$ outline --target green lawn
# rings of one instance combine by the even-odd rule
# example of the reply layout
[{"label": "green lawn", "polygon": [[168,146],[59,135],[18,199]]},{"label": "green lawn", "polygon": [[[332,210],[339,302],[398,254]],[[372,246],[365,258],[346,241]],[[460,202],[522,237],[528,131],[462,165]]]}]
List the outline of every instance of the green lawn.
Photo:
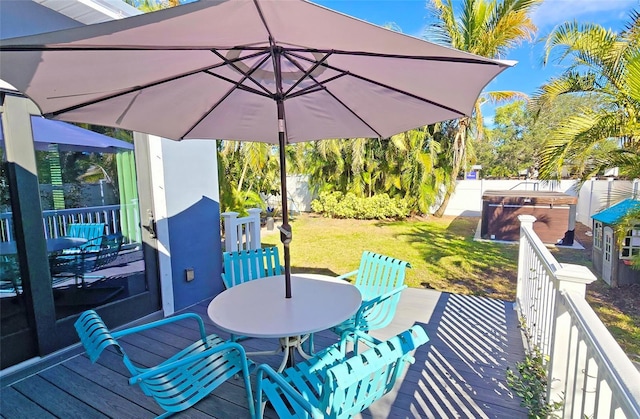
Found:
[{"label": "green lawn", "polygon": [[[339,275],[357,269],[362,251],[367,250],[387,255],[410,262],[412,269],[408,270],[406,282],[410,287],[423,287],[450,292],[486,296],[511,301],[515,300],[515,289],[517,266],[517,246],[474,241],[473,237],[479,218],[469,217],[430,218],[424,221],[368,221],[331,219],[305,214],[292,220],[293,238],[291,246],[292,272],[313,272]],[[281,247],[278,234],[273,233],[263,236],[263,243]]]},{"label": "green lawn", "polygon": [[[291,246],[292,272],[308,272],[338,275],[357,269],[362,251],[368,250],[408,261],[413,268],[408,271],[406,282],[410,287],[424,287],[446,292],[484,296],[511,301],[515,301],[518,245],[474,241],[473,237],[479,221],[478,217],[448,217],[396,222],[388,221],[367,221],[330,219],[315,215],[304,214],[292,220],[293,238]],[[587,298],[601,319],[632,359],[640,359],[640,319],[619,305],[629,298],[614,298],[617,291],[599,282],[591,286]],[[551,250],[560,262],[591,266],[586,253],[573,249]],[[279,245],[282,258],[282,247],[277,230],[263,235],[262,242],[267,245]]]}]

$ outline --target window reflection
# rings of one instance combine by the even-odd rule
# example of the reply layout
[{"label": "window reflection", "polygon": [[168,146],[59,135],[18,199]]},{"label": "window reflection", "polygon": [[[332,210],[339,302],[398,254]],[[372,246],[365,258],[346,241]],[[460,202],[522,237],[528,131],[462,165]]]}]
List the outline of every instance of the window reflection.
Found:
[{"label": "window reflection", "polygon": [[39,144],[36,139],[36,157],[45,234],[56,314],[57,319],[66,317],[94,307],[120,300],[147,290],[142,253],[134,152],[131,132],[105,127],[65,124],[64,128],[73,130],[73,142],[60,138],[58,143]]},{"label": "window reflection", "polygon": [[17,252],[13,234],[14,229],[11,211],[11,202],[5,155],[4,144],[0,141],[0,335],[4,337],[29,328],[26,312],[25,302],[23,297],[19,267],[19,256]]}]

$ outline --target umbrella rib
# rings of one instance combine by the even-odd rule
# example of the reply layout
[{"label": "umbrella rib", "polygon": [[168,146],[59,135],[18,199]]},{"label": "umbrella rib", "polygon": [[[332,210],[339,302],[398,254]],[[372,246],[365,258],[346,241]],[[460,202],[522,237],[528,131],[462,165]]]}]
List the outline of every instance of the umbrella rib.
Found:
[{"label": "umbrella rib", "polygon": [[[285,99],[289,99],[313,93],[324,90],[323,84],[327,82],[323,80],[322,84],[318,84],[301,89],[294,93],[290,94],[289,95],[285,97]],[[338,75],[340,76],[335,76],[330,79],[327,80],[327,81],[336,79],[345,76],[343,75]]]},{"label": "umbrella rib", "polygon": [[[357,113],[331,92],[323,82],[319,82],[313,75],[309,73],[308,76],[315,83],[318,88],[323,90],[355,117],[359,120],[380,138],[382,138],[382,135],[359,115]],[[284,54],[291,63],[302,71],[305,71],[300,64],[295,60],[290,58],[288,54]],[[307,57],[299,57],[305,59]]]},{"label": "umbrella rib", "polygon": [[272,32],[271,32],[263,13],[263,12],[257,0],[253,0],[253,2],[259,17],[261,20],[266,31],[267,31],[269,40],[273,40]]},{"label": "umbrella rib", "polygon": [[[176,76],[146,84],[140,85],[112,94],[79,104],[48,113],[43,116],[54,116],[62,114],[109,100],[156,86],[183,78],[202,72],[209,74],[214,74],[209,71],[243,59],[256,57],[265,54],[264,47],[261,52],[250,55],[241,59],[227,60],[224,62],[190,71]],[[59,98],[57,97],[49,97],[49,99],[54,98]]]},{"label": "umbrella rib", "polygon": [[407,91],[390,86],[353,73],[348,74],[353,77],[376,85],[415,99],[435,106],[439,108],[444,109],[453,113],[457,114],[461,116],[465,116],[465,113],[459,110],[445,105],[428,99],[411,93]]},{"label": "umbrella rib", "polygon": [[[250,75],[255,71],[265,62],[270,59],[270,55],[265,54],[262,60],[255,64],[247,73],[243,72],[239,69],[237,69],[243,76],[243,78],[236,82],[233,87],[229,89],[225,95],[224,95],[205,113],[186,131],[182,138],[186,137],[199,124],[207,117],[228,97],[233,93],[235,89],[240,88],[240,86],[244,87],[242,84],[245,80],[250,79]],[[217,51],[213,51],[214,53],[219,54]],[[216,75],[212,73],[206,73],[214,75]],[[234,68],[236,68],[234,64]]]},{"label": "umbrella rib", "polygon": [[[68,51],[198,51],[225,50],[234,51],[238,50],[243,51],[255,51],[264,52],[266,47],[238,46],[233,47],[213,46],[180,46],[176,45],[172,46],[151,45],[137,46],[133,45],[121,46],[105,46],[85,45],[77,44],[72,46],[40,45],[0,45],[0,51],[23,52]],[[505,66],[505,64],[488,59],[478,58],[414,55],[395,54],[329,49],[322,49],[295,47],[280,47],[285,51],[291,53],[300,52],[326,54],[360,56],[383,58],[393,58],[426,61],[434,61],[499,66]],[[265,30],[269,31],[268,26]]]},{"label": "umbrella rib", "polygon": [[[245,59],[252,58],[263,54],[254,54],[246,57],[240,58],[234,60],[230,60],[222,55],[218,50],[211,50],[216,55],[235,70],[245,77],[241,82],[248,79],[259,87],[270,97],[274,94],[251,76],[256,70],[270,58],[270,53],[263,49],[263,53],[265,56],[259,63],[252,68],[247,67],[250,71],[242,70],[238,65],[237,67],[236,62],[241,62]],[[236,83],[236,87],[240,86]],[[247,65],[243,63],[245,66]]]},{"label": "umbrella rib", "polygon": [[354,116],[370,129],[376,134],[378,138],[383,138],[382,134],[375,129],[350,107],[348,106],[331,92],[325,85],[324,87],[325,91],[336,101],[339,103]]},{"label": "umbrella rib", "polygon": [[269,98],[273,97],[272,93],[267,91],[266,93],[264,92],[245,85],[237,85],[238,82],[234,80],[210,71],[206,69],[205,73],[234,85],[237,89],[261,96]]},{"label": "umbrella rib", "polygon": [[[314,93],[318,91],[326,89],[325,84],[338,78],[340,78],[348,74],[333,68],[331,68],[341,73],[331,77],[321,82],[312,76],[312,71],[322,63],[325,62],[328,55],[320,61],[316,62],[317,64],[310,72],[306,72],[300,64],[295,60],[290,57],[300,58],[309,62],[314,62],[314,61],[302,56],[286,53],[285,55],[289,61],[306,74],[297,82],[299,83],[303,78],[308,77],[317,84],[299,90],[295,93],[289,95],[295,85],[287,91],[286,98],[293,98],[307,94]],[[326,64],[325,67],[329,68]]]},{"label": "umbrella rib", "polygon": [[287,53],[294,53],[298,52],[309,53],[315,53],[339,55],[362,56],[368,57],[402,59],[424,61],[449,62],[455,63],[472,64],[498,66],[506,66],[505,64],[482,57],[458,57],[436,56],[414,55],[396,54],[380,53],[360,51],[355,51],[328,49],[298,48],[300,47],[285,47]]},{"label": "umbrella rib", "polygon": [[[406,91],[371,79],[336,67],[326,63],[321,64],[327,68],[340,73],[343,75],[348,75],[361,80],[395,92],[441,108],[457,114],[461,116],[465,116],[465,113],[453,108]],[[292,54],[291,55],[306,61],[313,62],[313,61],[306,57],[300,55]],[[324,85],[328,80],[320,82],[314,79],[319,85]],[[292,60],[291,62],[295,64]]]},{"label": "umbrella rib", "polygon": [[285,53],[284,56],[297,67],[302,71],[304,71],[304,73],[284,94],[285,97],[289,95],[303,80],[311,75],[315,69],[319,67],[323,63],[327,60],[331,53],[325,55],[321,60],[317,61],[306,71],[300,65],[290,58],[288,54]]}]

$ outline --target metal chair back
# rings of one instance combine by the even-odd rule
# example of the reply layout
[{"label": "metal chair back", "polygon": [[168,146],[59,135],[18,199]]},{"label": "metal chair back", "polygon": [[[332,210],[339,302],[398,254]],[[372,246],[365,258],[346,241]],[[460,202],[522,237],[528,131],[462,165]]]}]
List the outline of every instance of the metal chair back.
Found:
[{"label": "metal chair back", "polygon": [[346,331],[352,329],[366,332],[386,327],[394,318],[402,291],[407,287],[404,283],[407,268],[411,265],[407,262],[383,255],[365,251],[361,258],[359,269],[339,277],[344,279],[355,276],[354,284],[362,294],[363,303],[355,316],[332,329],[336,333],[340,335]]},{"label": "metal chair back", "polygon": [[73,223],[66,226],[66,235],[70,237],[74,237],[86,239],[89,242],[82,246],[81,246],[83,250],[92,251],[97,251],[100,247],[100,242],[95,240],[105,234],[106,223]]},{"label": "metal chair back", "polygon": [[274,246],[264,248],[223,253],[223,268],[222,279],[224,284],[227,289],[245,282],[269,276],[280,275],[283,270],[280,264],[278,248]]},{"label": "metal chair back", "polygon": [[[417,325],[388,340],[375,344],[369,349],[361,354],[346,358],[344,342],[329,348],[311,359],[284,370],[282,374],[277,373],[267,365],[260,365],[257,370],[256,391],[258,395],[256,409],[259,419],[263,416],[264,402],[268,401],[281,419],[306,418],[350,418],[363,411],[393,389],[399,377],[414,360],[410,353],[428,341],[428,337],[422,326]],[[352,336],[371,342],[368,336],[359,331]]]}]

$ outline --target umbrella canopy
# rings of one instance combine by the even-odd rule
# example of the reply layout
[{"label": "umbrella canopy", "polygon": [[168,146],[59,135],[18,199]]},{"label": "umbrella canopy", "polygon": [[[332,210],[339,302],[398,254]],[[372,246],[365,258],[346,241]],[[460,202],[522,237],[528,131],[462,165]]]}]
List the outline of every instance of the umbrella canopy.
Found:
[{"label": "umbrella canopy", "polygon": [[280,145],[283,223],[280,234],[284,245],[286,297],[291,297],[289,244],[291,237],[287,208],[284,144],[327,138],[384,138],[416,127],[471,114],[478,95],[493,78],[514,63],[488,59],[434,44],[385,29],[301,0],[282,1],[264,0],[202,0],[174,8],[111,22],[33,36],[3,40],[0,46],[0,73],[4,79],[34,100],[46,116],[57,119],[119,127],[175,139],[221,139],[261,141]]},{"label": "umbrella canopy", "polygon": [[[115,153],[121,150],[133,150],[133,144],[123,141],[67,123],[60,121],[51,120],[36,116],[32,116],[31,120],[33,132],[35,149],[41,151],[49,151],[49,144],[57,144],[59,151],[101,152],[106,153]],[[4,139],[2,125],[2,121],[0,119],[0,148]]]}]

